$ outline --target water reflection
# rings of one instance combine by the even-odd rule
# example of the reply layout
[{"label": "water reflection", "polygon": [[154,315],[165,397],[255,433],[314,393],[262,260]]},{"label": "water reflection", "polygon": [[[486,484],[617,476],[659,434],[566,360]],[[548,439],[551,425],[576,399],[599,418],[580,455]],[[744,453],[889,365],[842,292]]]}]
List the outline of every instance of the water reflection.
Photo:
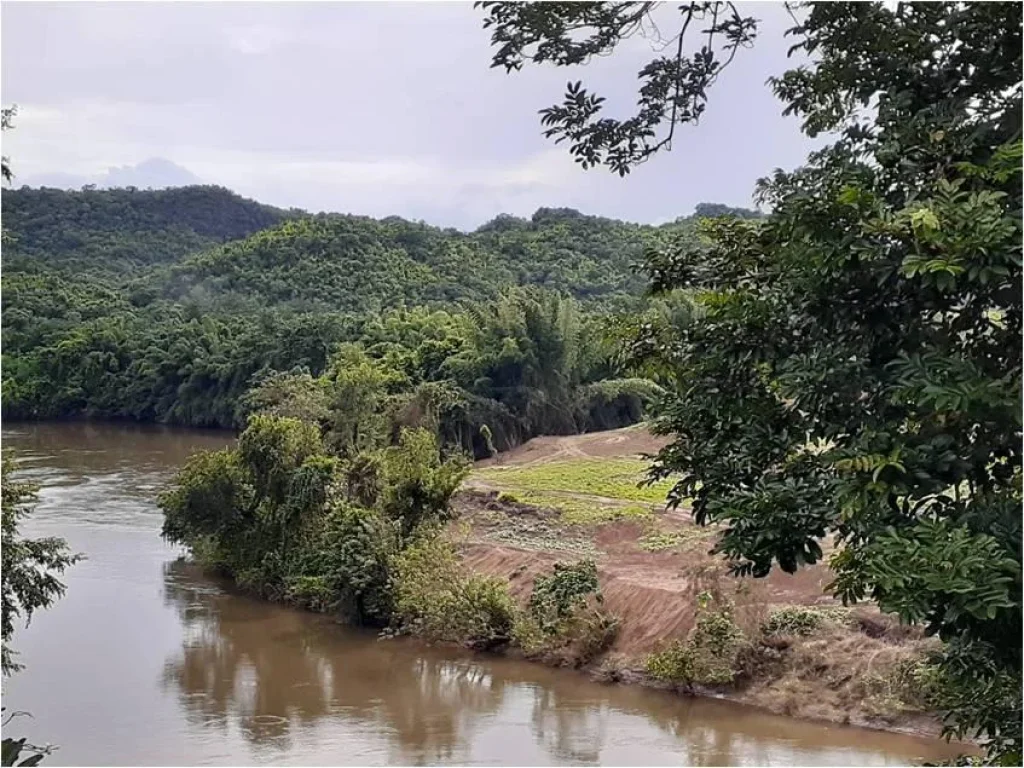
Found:
[{"label": "water reflection", "polygon": [[447,649],[431,648],[401,640],[380,641],[372,634],[352,631],[328,619],[241,597],[199,573],[196,567],[177,560],[165,565],[165,601],[177,611],[185,631],[181,651],[166,662],[163,678],[165,690],[175,691],[192,724],[221,730],[225,736],[235,728],[253,747],[285,756],[327,722],[351,739],[364,740],[386,750],[388,762],[417,763],[480,762],[480,745],[501,733],[523,733],[501,762],[528,762],[531,756],[544,762],[564,764],[619,763],[628,754],[627,762],[659,762],[668,756],[686,765],[903,763],[937,755],[936,745],[887,734],[828,727],[782,718],[720,702],[687,699],[637,688],[599,686],[580,676],[506,659],[488,659],[486,663]]},{"label": "water reflection", "polygon": [[248,600],[213,587],[191,565],[178,561],[166,565],[165,599],[176,607],[186,630],[181,655],[167,661],[163,684],[177,688],[183,705],[194,722],[227,730],[230,718],[236,718],[246,739],[285,752],[290,749],[292,732],[332,714],[375,725],[393,736],[404,762],[455,760],[459,745],[465,742],[474,721],[498,711],[503,699],[505,682],[472,662],[428,655],[414,656],[404,642],[379,642],[374,635],[351,632],[321,618]]}]

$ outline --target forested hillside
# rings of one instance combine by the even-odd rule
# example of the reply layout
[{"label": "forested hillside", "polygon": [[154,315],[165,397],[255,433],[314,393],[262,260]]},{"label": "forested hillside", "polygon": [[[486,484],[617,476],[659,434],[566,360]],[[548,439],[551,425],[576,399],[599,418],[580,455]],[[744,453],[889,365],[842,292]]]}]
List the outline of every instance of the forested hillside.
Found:
[{"label": "forested hillside", "polygon": [[285,211],[248,200],[220,187],[203,186],[145,191],[125,189],[68,191],[48,188],[3,190],[4,266],[22,269],[57,266],[89,271],[126,271],[147,265],[172,262],[189,254],[229,240],[242,238],[280,222],[288,215]]},{"label": "forested hillside", "polygon": [[[659,228],[590,216],[568,209],[540,209],[529,219],[502,215],[470,234],[391,217],[383,219],[273,209],[214,186],[159,191],[22,189],[4,192],[3,411],[13,418],[105,417],[205,426],[239,427],[245,415],[243,393],[260,381],[276,391],[314,388],[316,401],[336,384],[320,377],[346,375],[336,364],[340,343],[352,368],[364,371],[375,404],[391,418],[408,418],[413,401],[450,440],[481,455],[544,432],[564,433],[630,423],[638,418],[655,390],[644,382],[622,379],[614,336],[617,316],[640,306],[644,282],[635,268],[647,247],[691,236],[694,221],[685,217]],[[723,206],[704,206],[716,213],[737,214]]]}]

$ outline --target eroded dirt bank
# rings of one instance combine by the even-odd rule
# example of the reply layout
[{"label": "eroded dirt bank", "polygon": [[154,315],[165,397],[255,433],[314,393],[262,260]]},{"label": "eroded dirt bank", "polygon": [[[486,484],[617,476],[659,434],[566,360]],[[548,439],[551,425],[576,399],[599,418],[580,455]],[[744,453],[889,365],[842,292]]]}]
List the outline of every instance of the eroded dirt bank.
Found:
[{"label": "eroded dirt bank", "polygon": [[[537,576],[551,571],[553,564],[591,557],[597,564],[604,608],[620,620],[614,644],[599,658],[582,668],[602,680],[666,686],[645,673],[646,660],[673,640],[685,640],[694,625],[700,594],[710,589],[727,596],[735,605],[735,620],[749,641],[739,660],[734,683],[713,689],[685,691],[735,700],[787,715],[932,736],[940,735],[939,718],[904,701],[902,677],[909,663],[920,657],[931,641],[865,605],[845,613],[825,591],[831,577],[826,565],[807,568],[792,576],[776,570],[764,580],[732,577],[720,558],[709,554],[715,532],[694,525],[686,510],[667,511],[660,504],[640,504],[607,496],[556,487],[560,470],[571,483],[578,467],[592,468],[597,460],[622,460],[656,452],[663,442],[637,427],[574,437],[543,437],[479,465],[454,502],[460,514],[451,530],[469,570],[507,580],[515,597],[526,602]],[[761,629],[774,611],[804,606],[843,616],[805,634],[782,632],[766,636]],[[526,476],[514,469],[541,467],[545,474]],[[539,496],[527,483],[540,483],[544,494]],[[599,511],[592,519],[583,514],[590,506]]]}]

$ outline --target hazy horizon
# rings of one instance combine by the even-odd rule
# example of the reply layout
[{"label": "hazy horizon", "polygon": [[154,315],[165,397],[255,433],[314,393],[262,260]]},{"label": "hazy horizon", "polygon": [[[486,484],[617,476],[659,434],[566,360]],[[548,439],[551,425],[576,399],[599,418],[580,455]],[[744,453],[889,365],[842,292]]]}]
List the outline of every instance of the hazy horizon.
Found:
[{"label": "hazy horizon", "polygon": [[527,217],[540,207],[565,207],[621,220],[656,224],[689,214],[700,201],[752,208],[753,183],[777,167],[796,167],[815,144],[800,133],[798,120],[784,117],[765,80],[791,66],[782,32],[793,23],[780,3],[751,3],[746,10],[763,20],[757,44],[739,55],[710,93],[707,113],[699,126],[679,129],[674,151],[660,155],[622,179],[601,168],[583,172],[564,148],[542,137],[537,110],[559,100],[568,79],[581,79],[613,104],[630,105],[635,98],[636,72],[653,55],[649,41],[631,40],[621,54],[579,68],[529,67],[512,76],[489,68],[491,51],[481,12],[466,3],[167,4],[7,3],[2,6],[2,103],[19,105],[14,129],[3,134],[3,153],[11,158],[16,186],[179,186],[191,183],[214,184],[273,206],[384,217],[390,215],[470,230],[502,213]]}]

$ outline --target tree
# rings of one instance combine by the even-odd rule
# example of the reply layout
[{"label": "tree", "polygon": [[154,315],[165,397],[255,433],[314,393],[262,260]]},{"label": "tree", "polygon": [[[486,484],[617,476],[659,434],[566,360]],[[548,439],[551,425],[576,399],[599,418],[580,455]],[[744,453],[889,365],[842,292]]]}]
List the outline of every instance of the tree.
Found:
[{"label": "tree", "polygon": [[[724,526],[718,547],[741,573],[765,576],[776,565],[790,572],[821,559],[829,543],[837,595],[850,602],[870,597],[905,621],[919,622],[946,641],[942,658],[943,697],[950,733],[985,737],[992,761],[1013,765],[1021,761],[1021,253],[1021,10],[1010,3],[813,3],[790,33],[817,63],[791,70],[770,82],[810,136],[831,132],[837,139],[792,174],[779,171],[759,184],[759,198],[772,212],[763,220],[717,220],[703,223],[704,244],[651,252],[647,259],[654,292],[688,289],[699,311],[675,333],[642,333],[633,352],[674,393],[656,428],[674,439],[660,454],[652,476],[679,478],[670,501],[691,499],[697,522]],[[563,34],[582,18],[599,27],[591,38],[610,51],[623,36],[622,16],[548,7],[546,14],[506,11],[502,37],[515,53],[525,41],[540,42],[533,59],[571,65],[584,59]],[[638,155],[586,154],[618,171]],[[637,146],[648,147],[644,126],[632,135]]]},{"label": "tree", "polygon": [[15,621],[22,617],[28,622],[36,610],[46,608],[65,593],[65,585],[56,577],[81,559],[81,555],[71,553],[65,540],[54,537],[31,539],[20,537],[18,530],[19,524],[28,515],[35,500],[36,487],[31,484],[14,480],[10,477],[15,470],[14,457],[7,451],[2,460],[2,558],[2,673],[8,676],[22,667],[14,661],[15,652],[7,645],[14,633]]}]

